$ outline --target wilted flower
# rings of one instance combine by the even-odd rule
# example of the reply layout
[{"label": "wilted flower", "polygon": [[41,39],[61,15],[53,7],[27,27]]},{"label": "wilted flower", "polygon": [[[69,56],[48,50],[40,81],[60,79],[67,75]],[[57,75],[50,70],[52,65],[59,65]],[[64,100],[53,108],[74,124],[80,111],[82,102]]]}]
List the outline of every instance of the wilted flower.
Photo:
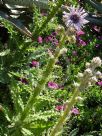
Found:
[{"label": "wilted flower", "polygon": [[59,87],[57,83],[50,81],[48,83],[48,87],[52,89],[58,89]]},{"label": "wilted flower", "polygon": [[75,28],[76,30],[80,31],[82,26],[87,23],[90,21],[88,21],[84,18],[88,15],[83,8],[78,8],[80,7],[76,8],[73,6],[70,7],[68,7],[67,10],[69,10],[69,13],[68,13],[64,11],[63,13],[64,13],[63,17],[63,21],[64,21],[66,26],[69,27],[70,27],[70,26]]}]

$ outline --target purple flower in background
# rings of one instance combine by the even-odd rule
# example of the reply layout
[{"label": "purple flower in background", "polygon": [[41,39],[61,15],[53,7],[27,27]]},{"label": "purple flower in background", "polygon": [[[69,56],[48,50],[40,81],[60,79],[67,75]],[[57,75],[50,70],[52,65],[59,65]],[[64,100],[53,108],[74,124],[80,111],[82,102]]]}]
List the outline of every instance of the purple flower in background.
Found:
[{"label": "purple flower in background", "polygon": [[79,110],[76,108],[72,108],[71,113],[71,114],[78,115],[80,114]]},{"label": "purple flower in background", "polygon": [[77,36],[80,36],[85,34],[85,32],[81,30],[76,32]]},{"label": "purple flower in background", "polygon": [[100,47],[100,44],[96,44],[95,46],[96,48]]},{"label": "purple flower in background", "polygon": [[69,10],[69,13],[64,11],[63,14],[64,14],[63,17],[63,21],[64,21],[66,26],[68,27],[72,26],[70,27],[74,27],[77,31],[80,31],[83,25],[89,22],[90,21],[88,21],[84,18],[88,15],[83,8],[78,8],[80,7],[76,8],[73,6],[69,7],[67,7],[67,10]]},{"label": "purple flower in background", "polygon": [[39,62],[35,60],[32,60],[31,64],[30,62],[30,67],[38,67],[39,66]]},{"label": "purple flower in background", "polygon": [[39,36],[38,39],[38,43],[41,43],[39,44],[43,43],[43,40],[41,36]]},{"label": "purple flower in background", "polygon": [[79,45],[86,46],[87,45],[85,41],[80,38],[79,39],[78,43],[79,41]]},{"label": "purple flower in background", "polygon": [[77,51],[72,51],[72,55],[75,56],[77,56]]},{"label": "purple flower in background", "polygon": [[48,83],[48,87],[52,89],[58,89],[59,87],[57,83],[50,81]]},{"label": "purple flower in background", "polygon": [[25,84],[28,84],[28,80],[25,78],[21,78],[18,80]]},{"label": "purple flower in background", "polygon": [[101,87],[102,87],[102,81],[98,81],[97,84],[98,85]]},{"label": "purple flower in background", "polygon": [[58,111],[63,111],[65,108],[66,107],[62,105],[58,105],[54,108]]}]

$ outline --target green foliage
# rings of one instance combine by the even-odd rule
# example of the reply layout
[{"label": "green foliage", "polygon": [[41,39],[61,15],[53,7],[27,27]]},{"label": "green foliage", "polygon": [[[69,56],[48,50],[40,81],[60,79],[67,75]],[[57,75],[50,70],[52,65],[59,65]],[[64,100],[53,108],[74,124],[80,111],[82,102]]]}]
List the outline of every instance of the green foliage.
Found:
[{"label": "green foliage", "polygon": [[[50,76],[46,80],[47,75],[42,78],[42,74],[46,70],[47,64],[54,57],[52,57],[55,53],[57,45],[54,45],[50,42],[45,42],[45,38],[52,35],[50,34],[55,31],[58,25],[59,14],[62,16],[62,12],[55,14],[60,10],[61,5],[65,3],[77,5],[76,1],[59,0],[54,3],[52,2],[49,4],[50,8],[47,12],[47,16],[42,16],[41,10],[34,6],[33,13],[33,23],[29,23],[29,29],[33,34],[34,40],[18,32],[12,24],[0,18],[4,28],[7,28],[9,37],[5,43],[0,42],[0,136],[44,136],[48,134],[58,120],[58,118],[62,115],[63,111],[56,109],[56,106],[62,106],[66,104],[66,103],[73,94],[73,83],[78,80],[75,75],[79,72],[85,68],[85,62],[88,61],[97,55],[101,56],[102,54],[101,50],[97,51],[93,45],[102,43],[90,32],[88,27],[84,29],[86,34],[80,38],[87,41],[88,41],[90,38],[91,42],[87,42],[87,46],[78,46],[75,44],[70,44],[67,40],[63,45],[68,49],[67,53],[60,56],[54,67]],[[101,136],[102,122],[102,117],[101,119],[102,111],[102,100],[101,89],[95,86],[87,92],[81,92],[81,94],[84,99],[84,101],[76,105],[80,111],[80,115],[76,116],[72,116],[66,125],[62,135],[65,136],[81,136],[81,135],[85,136],[92,135],[92,136],[99,135]],[[28,101],[34,94],[35,89],[41,79],[44,83],[38,94],[37,93],[38,97],[34,97],[33,105],[29,109],[29,113],[25,113],[27,117],[22,121],[20,120],[25,108]],[[48,87],[47,81],[53,81],[59,85],[59,89],[52,89]],[[33,60],[39,62],[39,67],[33,66],[31,67],[30,65]],[[42,37],[43,41],[42,43],[37,42],[38,35]],[[76,56],[73,55],[73,51],[78,51]],[[59,43],[60,36],[55,36]],[[49,55],[48,50],[51,50],[52,56]],[[42,83],[41,81],[40,83],[37,90]],[[37,2],[36,4],[41,5]],[[63,24],[62,22],[59,24]],[[49,74],[50,72],[46,73]]]},{"label": "green foliage", "polygon": [[101,90],[100,88],[96,86],[97,87],[90,88],[90,90],[89,91],[84,93],[84,98],[83,102],[79,103],[77,106],[79,107],[80,111],[80,115],[76,117],[77,116],[73,116],[71,120],[69,121],[67,125],[71,126],[70,127],[69,129],[67,126],[67,131],[70,130],[70,131],[74,129],[74,128],[78,128],[78,131],[76,135],[74,136],[80,136],[78,135],[83,136],[92,135],[92,136],[96,135],[100,135],[101,133],[102,120],[101,116],[102,112],[102,95]]}]

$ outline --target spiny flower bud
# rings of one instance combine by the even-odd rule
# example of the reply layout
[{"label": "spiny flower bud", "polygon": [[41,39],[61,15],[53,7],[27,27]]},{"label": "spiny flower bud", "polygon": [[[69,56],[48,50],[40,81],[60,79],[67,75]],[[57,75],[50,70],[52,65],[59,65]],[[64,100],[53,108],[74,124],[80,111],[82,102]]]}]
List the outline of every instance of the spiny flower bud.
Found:
[{"label": "spiny flower bud", "polygon": [[74,87],[76,87],[76,88],[80,86],[80,84],[76,82],[74,82]]},{"label": "spiny flower bud", "polygon": [[94,84],[98,81],[96,77],[97,76],[94,76],[90,78],[91,83]]},{"label": "spiny flower bud", "polygon": [[90,67],[90,63],[87,62],[86,64],[86,68],[89,68]]},{"label": "spiny flower bud", "polygon": [[60,51],[60,55],[67,53],[67,48],[62,48]]},{"label": "spiny flower bud", "polygon": [[100,58],[98,57],[96,57],[92,59],[91,64],[93,66],[95,67],[93,68],[100,67],[102,63],[102,62]]},{"label": "spiny flower bud", "polygon": [[77,77],[82,78],[83,77],[83,73],[79,73],[78,72]]},{"label": "spiny flower bud", "polygon": [[59,25],[56,30],[57,33],[59,34],[64,32],[65,30],[63,26]]},{"label": "spiny flower bud", "polygon": [[82,101],[83,99],[83,98],[79,96],[75,98],[77,99],[75,100]]},{"label": "spiny flower bud", "polygon": [[93,71],[89,68],[87,68],[84,72],[84,76],[88,76],[89,77],[93,75],[92,72]]},{"label": "spiny flower bud", "polygon": [[96,72],[96,77],[98,78],[102,78],[102,73],[99,71]]}]

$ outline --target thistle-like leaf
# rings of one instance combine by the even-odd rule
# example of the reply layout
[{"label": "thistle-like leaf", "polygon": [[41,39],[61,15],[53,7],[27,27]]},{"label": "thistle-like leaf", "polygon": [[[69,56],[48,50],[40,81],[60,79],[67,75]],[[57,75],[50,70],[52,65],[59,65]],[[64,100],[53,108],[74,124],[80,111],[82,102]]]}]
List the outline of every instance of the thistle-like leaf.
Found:
[{"label": "thistle-like leaf", "polygon": [[44,9],[48,8],[48,0],[4,0],[4,3],[8,4],[11,5],[9,4],[14,5],[18,5],[28,7],[33,7],[34,4],[39,7]]},{"label": "thistle-like leaf", "polygon": [[0,16],[4,19],[5,19],[15,26],[17,28],[24,34],[30,37],[32,37],[32,35],[30,31],[25,27],[19,19],[15,19],[10,17],[9,15],[1,11],[0,12]]}]

